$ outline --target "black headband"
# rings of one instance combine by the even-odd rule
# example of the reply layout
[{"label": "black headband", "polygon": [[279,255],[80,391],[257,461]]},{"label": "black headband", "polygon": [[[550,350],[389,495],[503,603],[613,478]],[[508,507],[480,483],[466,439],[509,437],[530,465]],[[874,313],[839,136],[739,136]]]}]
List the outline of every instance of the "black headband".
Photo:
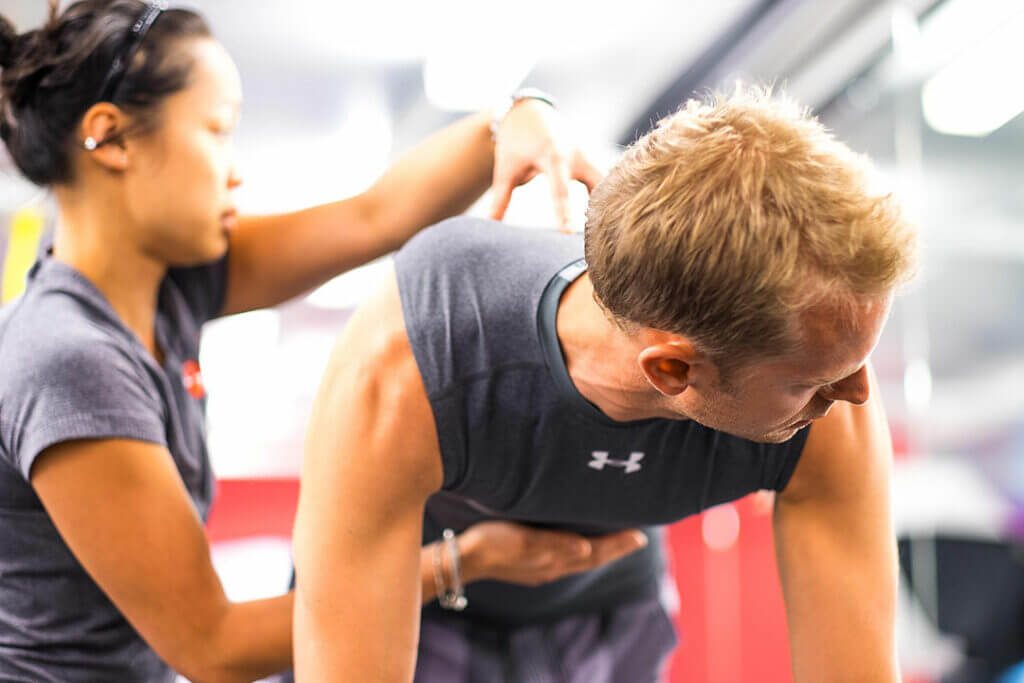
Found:
[{"label": "black headband", "polygon": [[166,2],[149,2],[132,25],[120,54],[116,56],[103,83],[98,101],[113,101],[116,92],[144,37],[161,12],[166,9]]}]

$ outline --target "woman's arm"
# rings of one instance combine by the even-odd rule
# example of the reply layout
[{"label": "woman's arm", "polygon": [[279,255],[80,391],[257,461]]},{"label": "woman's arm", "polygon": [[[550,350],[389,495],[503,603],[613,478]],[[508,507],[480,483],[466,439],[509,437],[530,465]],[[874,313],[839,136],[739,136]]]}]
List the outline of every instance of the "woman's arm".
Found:
[{"label": "woman's arm", "polygon": [[[41,453],[32,471],[32,483],[65,541],[88,572],[154,650],[177,671],[197,682],[254,680],[291,667],[293,593],[259,601],[230,603],[211,564],[208,543],[169,454],[163,447],[136,441],[110,439],[64,442]],[[535,585],[610,562],[640,547],[646,541],[639,531],[627,531],[589,540],[569,533],[532,529],[518,524],[496,521],[476,524],[459,535],[463,579],[466,583],[486,578]],[[424,603],[436,598],[433,545],[422,548],[420,560]],[[447,553],[441,553],[446,577],[450,571]]]},{"label": "woman's arm", "polygon": [[601,175],[566,138],[557,113],[549,105],[535,100],[521,100],[507,115],[499,131],[497,151],[489,129],[490,119],[488,112],[469,116],[439,131],[403,156],[365,192],[355,197],[287,214],[242,218],[232,234],[227,292],[222,315],[274,305],[315,287],[335,275],[397,249],[418,230],[465,211],[494,181],[495,203],[490,214],[496,219],[502,216],[513,188],[544,172],[551,177],[557,216],[567,216],[568,184],[574,178],[593,188]]},{"label": "woman's arm", "polygon": [[103,439],[63,442],[42,452],[31,470],[31,482],[54,523],[76,558],[143,638],[172,668],[194,681],[251,681],[290,667],[292,595],[242,603],[229,602],[211,563],[208,543],[201,524],[168,451],[162,446],[131,440]]},{"label": "woman's arm", "polygon": [[[507,521],[484,521],[471,526],[456,538],[460,559],[460,575],[464,585],[484,578],[533,586],[556,580],[568,575],[590,570],[616,560],[646,545],[648,540],[641,530],[626,530],[603,536],[588,538],[568,532],[538,529]],[[424,604],[436,599],[438,594],[434,570],[435,554],[440,541],[423,547],[420,553],[422,598]],[[451,568],[448,552],[440,552],[442,577],[450,577]]]}]

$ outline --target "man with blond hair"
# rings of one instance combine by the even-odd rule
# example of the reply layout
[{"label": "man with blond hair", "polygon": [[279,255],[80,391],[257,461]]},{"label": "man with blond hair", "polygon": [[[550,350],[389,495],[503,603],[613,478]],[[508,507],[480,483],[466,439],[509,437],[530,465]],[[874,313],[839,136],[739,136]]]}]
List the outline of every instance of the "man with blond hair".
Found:
[{"label": "man with blond hair", "polygon": [[[893,642],[897,567],[890,506],[890,439],[868,358],[878,340],[896,289],[911,277],[916,238],[891,199],[869,190],[866,165],[797,105],[759,90],[738,90],[733,96],[688,103],[631,146],[591,195],[584,237],[518,229],[468,218],[448,220],[413,239],[396,257],[392,275],[351,320],[333,355],[311,417],[296,530],[295,655],[299,681],[555,681],[607,683],[655,681],[674,638],[658,598],[663,566],[655,528],[758,490],[775,490],[774,529],[796,682],[898,681]],[[503,574],[486,550],[452,534],[483,520],[511,520],[549,530],[541,546],[508,545],[532,571]],[[420,546],[433,543],[434,577],[420,575]],[[442,606],[419,603],[437,592]]]}]

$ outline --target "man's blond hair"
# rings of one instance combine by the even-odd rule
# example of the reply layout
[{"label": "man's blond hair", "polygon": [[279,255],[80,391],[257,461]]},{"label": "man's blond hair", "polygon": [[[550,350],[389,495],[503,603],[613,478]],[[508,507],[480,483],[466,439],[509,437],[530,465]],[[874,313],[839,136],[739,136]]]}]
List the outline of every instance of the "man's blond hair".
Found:
[{"label": "man's blond hair", "polygon": [[794,322],[801,313],[821,304],[850,302],[887,293],[911,278],[915,263],[916,236],[892,197],[869,190],[868,161],[839,142],[804,108],[764,88],[738,88],[733,95],[690,101],[633,144],[594,191],[589,202],[585,235],[587,263],[598,303],[624,328],[640,326],[686,335],[722,363],[783,354],[796,349],[800,341]]}]

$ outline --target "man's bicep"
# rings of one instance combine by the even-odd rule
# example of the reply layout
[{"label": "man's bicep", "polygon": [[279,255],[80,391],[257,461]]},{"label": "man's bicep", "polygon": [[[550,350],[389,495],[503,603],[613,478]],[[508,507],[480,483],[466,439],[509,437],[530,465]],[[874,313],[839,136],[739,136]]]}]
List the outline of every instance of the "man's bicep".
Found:
[{"label": "man's bicep", "polygon": [[880,406],[853,407],[845,403],[812,429],[793,483],[777,501],[775,514],[776,552],[787,612],[795,681],[896,681],[894,626],[897,577],[895,543],[891,514],[891,449]]},{"label": "man's bicep", "polygon": [[361,467],[350,467],[326,471],[307,458],[294,539],[297,584],[294,623],[295,667],[300,680],[355,680],[410,681],[418,627],[420,562],[419,555],[423,502],[400,496],[393,481],[369,474]]},{"label": "man's bicep", "polygon": [[357,318],[335,352],[315,403],[307,437],[295,538],[297,584],[295,613],[296,673],[308,679],[410,681],[414,662],[420,603],[420,552],[423,506],[427,496],[441,484],[440,467],[430,406],[403,333],[376,339],[357,339],[362,330],[369,337],[380,334],[366,326]]}]

